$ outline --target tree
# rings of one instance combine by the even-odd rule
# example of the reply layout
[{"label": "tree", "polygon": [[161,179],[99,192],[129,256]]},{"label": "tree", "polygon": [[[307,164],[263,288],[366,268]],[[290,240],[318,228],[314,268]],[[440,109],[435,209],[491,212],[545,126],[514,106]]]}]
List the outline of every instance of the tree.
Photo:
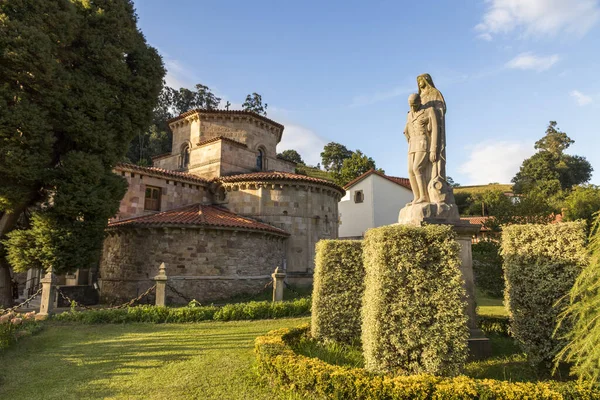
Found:
[{"label": "tree", "polygon": [[119,202],[126,190],[126,181],[112,172],[114,167],[125,155],[128,145],[137,134],[146,130],[151,121],[164,74],[162,61],[156,50],[148,45],[138,27],[133,5],[129,0],[99,0],[94,2],[70,0],[41,1],[35,0],[0,1],[0,75],[3,79],[0,91],[0,236],[3,240],[0,255],[0,305],[11,304],[9,261],[15,269],[22,270],[33,266],[47,268],[51,266],[58,272],[96,265],[107,221],[118,210]]},{"label": "tree", "polygon": [[298,164],[305,164],[300,155],[296,150],[290,149],[291,150],[286,150],[281,153],[278,154],[278,156],[289,161],[294,162]]},{"label": "tree", "polygon": [[344,160],[349,158],[352,156],[353,152],[347,149],[344,145],[335,142],[331,142],[326,145],[320,155],[322,159],[322,165],[326,171],[334,173],[339,174],[343,164]]},{"label": "tree", "polygon": [[[361,175],[372,169],[376,169],[375,161],[371,158],[363,154],[360,150],[356,150],[351,156],[351,157],[344,160],[342,167],[339,173],[333,172],[332,176],[335,182],[341,186],[346,184]],[[378,171],[383,173],[383,170],[379,169]]]},{"label": "tree", "polygon": [[244,111],[250,111],[260,115],[266,116],[267,114],[266,109],[267,111],[268,103],[263,105],[262,100],[262,96],[254,91],[251,96],[249,93],[246,97],[245,101],[242,105]]},{"label": "tree", "polygon": [[588,227],[590,227],[594,219],[593,215],[600,210],[600,187],[595,185],[582,185],[580,186],[576,186],[567,196],[563,205],[563,214],[566,220],[571,221],[582,219],[586,220],[588,223]]},{"label": "tree", "polygon": [[537,191],[549,198],[561,199],[564,195],[564,191],[568,191],[575,185],[586,183],[591,178],[592,168],[590,164],[584,157],[568,155],[563,152],[574,142],[566,133],[559,130],[555,121],[551,121],[546,131],[546,135],[534,144],[538,152],[524,161],[519,171],[513,179],[515,193],[526,194],[533,190]]},{"label": "tree", "polygon": [[448,176],[447,175],[446,180],[450,187],[457,188],[455,187],[460,187],[460,183],[456,183],[452,178],[453,177]]},{"label": "tree", "polygon": [[167,86],[163,86],[156,106],[153,112],[153,120],[151,126],[146,131],[138,133],[137,137],[133,139],[129,146],[126,158],[126,161],[135,163],[141,165],[152,165],[152,157],[158,155],[171,152],[172,133],[168,125],[168,120],[187,111],[194,109],[204,109],[208,110],[217,109],[220,103],[221,99],[215,96],[207,86],[200,84],[195,84],[196,92],[183,88],[176,90]]}]

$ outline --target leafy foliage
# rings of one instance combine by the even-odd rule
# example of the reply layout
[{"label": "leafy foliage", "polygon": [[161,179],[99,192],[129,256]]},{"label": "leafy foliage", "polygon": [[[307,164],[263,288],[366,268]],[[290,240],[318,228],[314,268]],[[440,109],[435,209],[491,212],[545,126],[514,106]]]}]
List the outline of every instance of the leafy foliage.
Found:
[{"label": "leafy foliage", "polygon": [[247,95],[245,100],[242,106],[244,111],[250,111],[260,115],[266,116],[267,112],[268,104],[266,103],[262,104],[262,96],[256,92]]},{"label": "leafy foliage", "polygon": [[476,287],[494,297],[501,297],[504,292],[504,275],[502,267],[503,261],[500,252],[500,245],[497,241],[484,240],[472,245],[473,270],[474,274]]},{"label": "leafy foliage", "polygon": [[353,152],[347,149],[344,145],[335,142],[331,142],[326,145],[320,155],[322,159],[322,166],[326,171],[338,174],[340,173],[344,161],[352,156]]},{"label": "leafy foliage", "polygon": [[362,256],[362,241],[342,240],[322,240],[317,243],[316,249],[312,309],[311,330],[312,336],[320,340],[351,344],[360,340],[361,332],[361,314],[362,296],[364,289],[364,270]]},{"label": "leafy foliage", "polygon": [[404,375],[426,373],[437,375],[456,375],[464,364],[467,354],[466,342],[468,337],[467,319],[465,311],[463,280],[460,270],[459,246],[450,226],[434,225],[419,227],[394,225],[368,230],[365,236],[363,249],[366,274],[362,316],[362,340],[366,369],[377,372],[390,372]]},{"label": "leafy foliage", "polygon": [[311,300],[307,297],[290,301],[277,302],[263,301],[254,301],[243,303],[234,303],[219,307],[211,305],[203,306],[192,303],[186,307],[173,308],[169,307],[147,306],[130,307],[122,309],[102,309],[83,311],[75,311],[54,315],[53,320],[61,321],[80,322],[90,324],[141,322],[162,323],[182,323],[212,320],[218,321],[249,320],[292,317],[310,315]]},{"label": "leafy foliage", "polygon": [[25,219],[20,230],[13,230],[4,242],[11,264],[19,270],[42,264],[51,265],[58,271],[73,269],[96,261],[107,221],[117,210],[125,189],[125,180],[113,174],[112,169],[125,155],[128,145],[134,136],[148,128],[164,74],[162,62],[156,50],[149,46],[138,28],[132,2],[127,0],[72,1],[66,0],[51,1],[20,0],[0,3],[0,75],[4,77],[0,92],[0,211],[21,213],[25,209],[31,209],[31,219]]},{"label": "leafy foliage", "polygon": [[281,153],[278,154],[278,157],[294,162],[298,164],[305,164],[301,156],[296,150],[290,149],[291,150],[286,150]]},{"label": "leafy foliage", "polygon": [[[556,357],[557,364],[561,361],[572,363],[572,372],[578,376],[580,380],[595,384],[600,383],[600,321],[598,317],[598,313],[600,302],[600,213],[597,213],[595,223],[590,236],[589,250],[590,254],[590,262],[582,271],[569,293],[569,305],[561,316],[560,324],[558,325],[557,332],[565,332],[561,338],[569,342]],[[564,324],[572,327],[567,332],[563,329]]]},{"label": "leafy foliage", "polygon": [[571,221],[582,219],[588,221],[588,226],[592,226],[594,213],[600,211],[600,187],[595,185],[581,185],[573,188],[573,191],[567,195],[563,205],[563,214],[566,220]]},{"label": "leafy foliage", "polygon": [[563,324],[554,338],[553,333],[557,324],[558,316],[565,307],[563,299],[570,291],[577,277],[588,261],[585,247],[585,222],[570,222],[561,224],[539,225],[535,224],[525,225],[513,225],[504,228],[502,236],[502,252],[506,285],[505,302],[508,308],[511,321],[511,330],[527,355],[530,362],[543,368],[549,368],[554,358],[567,343],[561,338],[570,328],[568,323]]},{"label": "leafy foliage", "polygon": [[574,142],[566,133],[559,130],[555,121],[550,121],[545,136],[536,142],[535,147],[539,152],[524,161],[519,171],[513,179],[515,193],[527,194],[534,190],[547,197],[555,196],[563,190],[568,190],[574,186],[589,181],[593,170],[589,162],[584,157],[568,155],[563,152]]},{"label": "leafy foliage", "polygon": [[490,379],[475,379],[465,376],[446,378],[423,374],[407,376],[393,376],[370,373],[364,369],[330,364],[319,359],[298,354],[294,349],[305,339],[309,330],[308,326],[290,329],[285,328],[273,331],[256,339],[255,348],[259,372],[271,381],[285,388],[291,388],[312,398],[372,400],[395,399],[447,399],[451,400],[468,399],[495,399],[516,400],[520,399],[541,400],[573,400],[598,398],[600,391],[570,382],[541,382],[531,383],[503,381]]},{"label": "leafy foliage", "polygon": [[[356,150],[351,156],[343,161],[342,166],[339,173],[333,171],[332,174],[334,180],[338,185],[342,186],[370,170],[376,168],[375,162],[372,158],[365,155],[359,150]],[[378,171],[384,173],[380,168]]]}]

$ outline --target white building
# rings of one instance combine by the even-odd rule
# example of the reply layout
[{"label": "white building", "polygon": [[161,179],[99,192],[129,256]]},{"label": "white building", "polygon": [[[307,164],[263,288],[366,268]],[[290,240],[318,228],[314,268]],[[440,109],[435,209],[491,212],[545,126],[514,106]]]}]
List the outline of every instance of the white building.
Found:
[{"label": "white building", "polygon": [[413,196],[408,178],[393,177],[385,175],[372,169],[350,182],[344,187],[346,194],[339,203],[338,210],[340,215],[339,234],[339,239],[358,238],[363,236],[367,229],[397,223],[400,209],[412,200]]}]

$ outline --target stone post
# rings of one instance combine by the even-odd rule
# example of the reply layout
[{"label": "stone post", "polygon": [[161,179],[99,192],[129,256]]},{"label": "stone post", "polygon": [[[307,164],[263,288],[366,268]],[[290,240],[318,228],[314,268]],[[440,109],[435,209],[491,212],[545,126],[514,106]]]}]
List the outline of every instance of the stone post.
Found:
[{"label": "stone post", "polygon": [[489,340],[477,326],[477,321],[475,295],[475,287],[473,270],[472,251],[472,237],[480,230],[481,225],[465,223],[454,223],[453,228],[456,234],[456,239],[460,246],[461,266],[460,268],[463,276],[467,299],[466,297],[467,306],[468,326],[470,331],[469,346],[471,357],[473,359],[482,359],[491,356],[491,346]]},{"label": "stone post", "polygon": [[154,277],[154,280],[156,284],[155,301],[156,306],[166,306],[166,284],[167,282],[166,267],[163,261],[159,268],[159,274]]},{"label": "stone post", "polygon": [[273,302],[283,301],[284,285],[284,281],[286,274],[282,272],[279,272],[279,267],[277,267],[272,275],[273,283]]},{"label": "stone post", "polygon": [[36,319],[41,320],[47,319],[53,312],[54,307],[55,303],[56,292],[55,287],[58,282],[57,278],[53,271],[52,267],[50,267],[46,275],[41,279],[42,289],[40,308],[39,312],[36,316]]}]

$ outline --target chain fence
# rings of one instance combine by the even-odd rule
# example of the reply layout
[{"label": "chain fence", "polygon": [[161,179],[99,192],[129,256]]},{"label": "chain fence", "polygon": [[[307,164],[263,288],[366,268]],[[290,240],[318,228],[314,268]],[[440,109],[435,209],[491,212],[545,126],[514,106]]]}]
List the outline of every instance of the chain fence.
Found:
[{"label": "chain fence", "polygon": [[97,308],[84,305],[74,300],[69,297],[62,291],[58,287],[56,288],[58,292],[64,300],[70,304],[75,307],[79,307],[88,310],[103,310],[120,309],[128,307],[131,307],[134,303],[138,302],[148,295],[156,289],[156,285],[154,285],[138,296],[132,299],[125,303],[116,306]]},{"label": "chain fence", "polygon": [[178,296],[180,297],[188,303],[192,302],[194,300],[186,296],[182,293],[172,286],[167,282],[165,286]]},{"label": "chain fence", "polygon": [[34,300],[37,296],[41,294],[42,290],[41,286],[34,294],[21,303],[15,306],[5,309],[0,309],[0,315],[3,315],[14,311],[25,306],[29,305],[30,302]]}]

